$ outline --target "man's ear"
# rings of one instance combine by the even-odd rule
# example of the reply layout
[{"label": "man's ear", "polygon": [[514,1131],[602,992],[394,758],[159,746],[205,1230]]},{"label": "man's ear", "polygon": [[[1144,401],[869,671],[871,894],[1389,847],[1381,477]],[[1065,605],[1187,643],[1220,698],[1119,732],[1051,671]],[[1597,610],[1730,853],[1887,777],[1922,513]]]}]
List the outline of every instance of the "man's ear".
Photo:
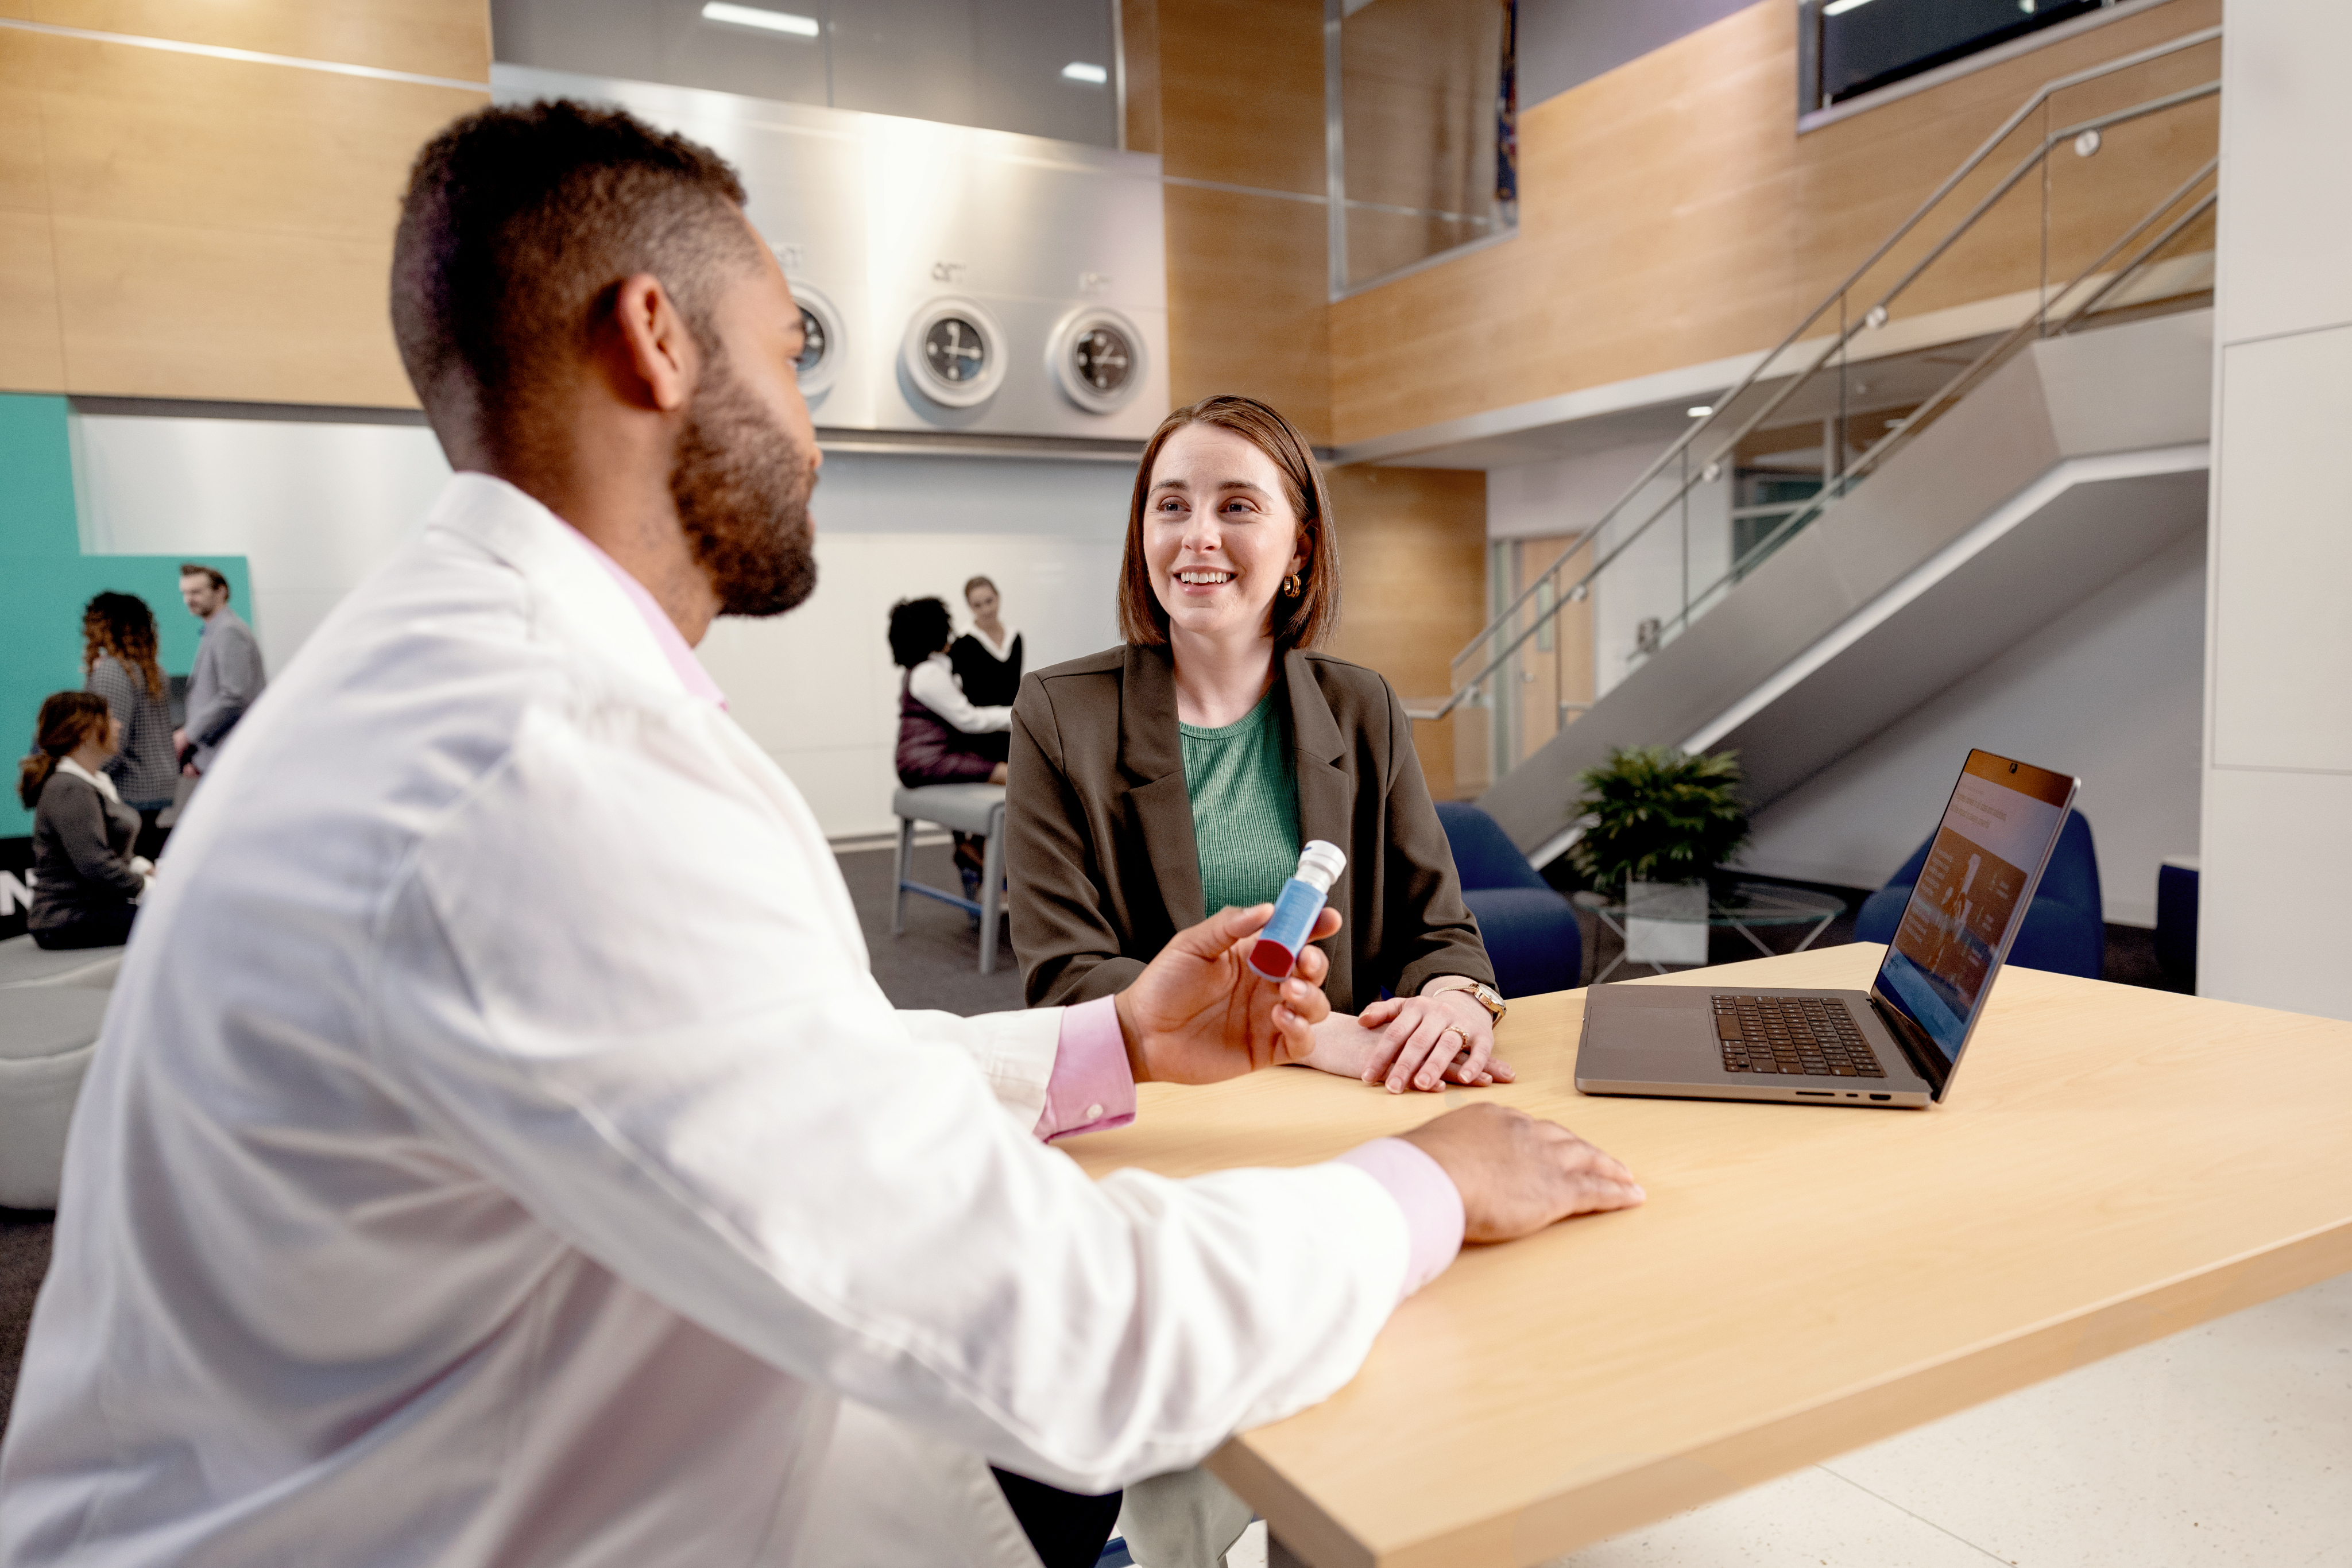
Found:
[{"label": "man's ear", "polygon": [[635,274],[615,286],[611,309],[598,336],[607,339],[599,356],[617,392],[629,403],[665,413],[677,411],[688,401],[699,367],[699,355],[681,313],[659,280],[651,274]]}]

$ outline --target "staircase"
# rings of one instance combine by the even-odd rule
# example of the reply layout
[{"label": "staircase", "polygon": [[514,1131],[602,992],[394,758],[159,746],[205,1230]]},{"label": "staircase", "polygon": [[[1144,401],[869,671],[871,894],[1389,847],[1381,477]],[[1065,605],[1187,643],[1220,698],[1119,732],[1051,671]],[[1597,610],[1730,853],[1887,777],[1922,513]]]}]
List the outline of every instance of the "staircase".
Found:
[{"label": "staircase", "polygon": [[[1559,699],[1548,733],[1497,725],[1497,779],[1479,802],[1539,865],[1575,841],[1578,775],[1624,745],[1740,748],[1752,807],[1760,810],[1902,716],[2204,522],[2211,356],[2210,256],[2217,163],[2180,121],[2219,82],[2132,97],[2133,74],[2219,37],[2213,27],[2044,85],[1780,344],[1597,518],[1562,518],[1567,546],[1455,656],[1455,690],[1415,716],[1509,708],[1547,662]],[[2112,221],[2098,251],[2069,278],[1943,317],[1966,323],[1966,335],[1922,346],[1924,319],[1896,319],[1913,299],[1952,295],[1942,274],[1966,236],[2037,204],[2044,227],[2083,216],[2052,210],[2051,158],[2092,159],[2105,137],[2154,131],[2184,165],[2178,185],[2127,221]],[[1573,701],[1563,655],[1571,606],[1599,606],[1612,594],[1644,612],[1622,674],[1586,701]],[[1732,482],[1765,499],[1730,510],[1725,548],[1693,576],[1693,501],[1711,497],[1718,517]],[[1641,553],[1683,529],[1683,582],[1664,598]],[[2051,106],[2093,82],[2112,109],[2059,124]],[[1798,440],[1816,443],[1810,473],[1772,466]],[[1874,337],[1909,340],[1901,356],[1880,350]]]}]

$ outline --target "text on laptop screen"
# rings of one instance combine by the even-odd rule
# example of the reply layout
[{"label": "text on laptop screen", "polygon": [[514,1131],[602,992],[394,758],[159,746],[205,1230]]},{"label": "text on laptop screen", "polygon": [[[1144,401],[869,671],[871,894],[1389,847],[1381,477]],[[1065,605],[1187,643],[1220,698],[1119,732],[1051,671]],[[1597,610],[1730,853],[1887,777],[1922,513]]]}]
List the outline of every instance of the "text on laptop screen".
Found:
[{"label": "text on laptop screen", "polygon": [[2027,892],[2055,841],[2074,780],[2067,776],[1973,751],[1942,819],[1874,989],[1920,1026],[1950,1062],[1957,1059],[1998,954],[2025,910]]}]

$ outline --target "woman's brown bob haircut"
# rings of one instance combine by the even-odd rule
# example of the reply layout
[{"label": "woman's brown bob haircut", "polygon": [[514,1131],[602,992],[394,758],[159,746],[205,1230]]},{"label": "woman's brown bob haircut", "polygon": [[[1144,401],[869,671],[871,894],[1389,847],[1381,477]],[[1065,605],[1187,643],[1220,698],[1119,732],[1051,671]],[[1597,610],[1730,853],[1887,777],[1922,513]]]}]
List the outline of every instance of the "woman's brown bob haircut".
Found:
[{"label": "woman's brown bob haircut", "polygon": [[1221,394],[1173,411],[1156,430],[1142,455],[1134,486],[1121,570],[1118,606],[1121,634],[1130,644],[1159,645],[1169,642],[1167,613],[1153,588],[1143,549],[1143,530],[1157,459],[1167,440],[1187,425],[1208,424],[1240,434],[1265,454],[1283,476],[1286,499],[1297,517],[1308,550],[1300,574],[1302,591],[1296,600],[1277,594],[1271,608],[1272,633],[1277,650],[1318,647],[1339,623],[1340,588],[1336,533],[1328,486],[1305,435],[1274,408],[1251,398]]}]

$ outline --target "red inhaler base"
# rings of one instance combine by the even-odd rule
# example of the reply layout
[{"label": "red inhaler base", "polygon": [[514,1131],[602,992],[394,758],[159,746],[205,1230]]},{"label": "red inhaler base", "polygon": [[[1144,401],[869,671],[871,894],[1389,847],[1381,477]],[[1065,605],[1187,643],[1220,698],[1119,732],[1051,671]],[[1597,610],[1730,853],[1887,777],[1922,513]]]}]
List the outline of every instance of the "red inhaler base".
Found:
[{"label": "red inhaler base", "polygon": [[1247,961],[1252,970],[1269,981],[1278,982],[1289,976],[1296,966],[1297,955],[1274,940],[1261,939],[1253,947]]}]

